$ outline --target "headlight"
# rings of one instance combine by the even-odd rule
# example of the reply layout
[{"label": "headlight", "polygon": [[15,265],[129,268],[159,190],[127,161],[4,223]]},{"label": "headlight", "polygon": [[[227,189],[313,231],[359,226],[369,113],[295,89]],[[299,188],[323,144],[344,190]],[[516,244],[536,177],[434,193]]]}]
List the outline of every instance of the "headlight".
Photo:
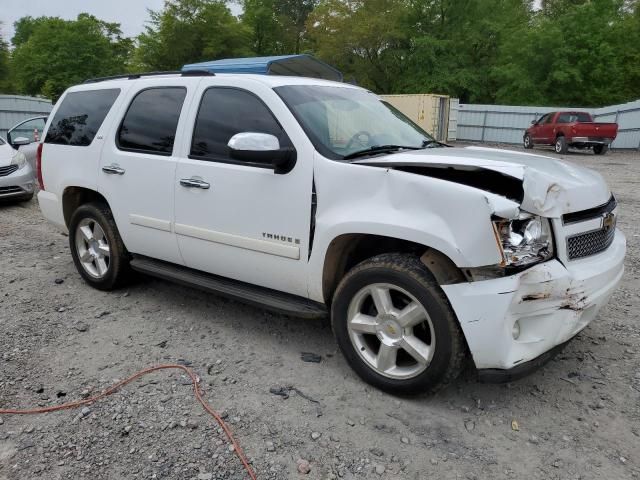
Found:
[{"label": "headlight", "polygon": [[11,165],[17,165],[19,169],[23,168],[26,164],[27,162],[26,157],[23,152],[17,151],[13,157],[11,163]]},{"label": "headlight", "polygon": [[553,243],[550,224],[548,219],[522,212],[516,220],[494,220],[494,228],[499,247],[504,259],[505,266],[524,266],[543,261],[553,257]]}]

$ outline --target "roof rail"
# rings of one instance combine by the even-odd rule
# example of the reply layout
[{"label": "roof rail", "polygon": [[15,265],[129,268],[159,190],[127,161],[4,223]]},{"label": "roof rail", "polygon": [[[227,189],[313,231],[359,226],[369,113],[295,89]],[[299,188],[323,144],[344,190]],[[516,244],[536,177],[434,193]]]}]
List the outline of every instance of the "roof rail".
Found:
[{"label": "roof rail", "polygon": [[139,73],[126,74],[93,78],[85,80],[83,84],[96,83],[110,80],[125,79],[134,80],[142,77],[166,75],[196,76],[214,76],[215,73],[203,70],[193,70],[188,72],[176,71],[159,71]]}]

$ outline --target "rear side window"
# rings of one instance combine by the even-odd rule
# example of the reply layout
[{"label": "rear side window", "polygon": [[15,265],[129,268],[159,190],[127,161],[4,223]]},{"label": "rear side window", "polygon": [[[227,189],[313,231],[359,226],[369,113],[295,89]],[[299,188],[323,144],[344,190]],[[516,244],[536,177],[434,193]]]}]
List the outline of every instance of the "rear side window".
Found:
[{"label": "rear side window", "polygon": [[251,93],[235,88],[214,87],[205,91],[198,113],[195,125],[190,156],[197,159],[236,163],[244,163],[230,158],[229,149],[227,145],[231,137],[238,133],[247,132],[267,133],[275,136],[279,139],[281,147],[292,146],[286,134],[271,112],[261,100]]},{"label": "rear side window", "polygon": [[120,93],[120,89],[104,89],[87,91],[73,92],[66,95],[56,113],[47,132],[45,143],[76,146],[89,146],[92,142],[110,109]]},{"label": "rear side window", "polygon": [[182,107],[186,94],[186,87],[161,87],[143,90],[137,94],[131,103],[125,115],[117,135],[117,144],[120,149],[130,151],[155,154],[168,156],[172,154],[176,131]]}]

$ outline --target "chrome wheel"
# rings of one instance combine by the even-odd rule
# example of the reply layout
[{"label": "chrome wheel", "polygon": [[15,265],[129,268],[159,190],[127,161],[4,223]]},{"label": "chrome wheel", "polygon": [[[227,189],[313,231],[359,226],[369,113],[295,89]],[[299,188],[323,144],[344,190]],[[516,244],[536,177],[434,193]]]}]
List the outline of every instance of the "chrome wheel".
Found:
[{"label": "chrome wheel", "polygon": [[531,140],[528,134],[524,138],[524,148],[529,148],[531,143]]},{"label": "chrome wheel", "polygon": [[107,274],[110,264],[110,249],[108,241],[103,229],[96,221],[90,218],[85,218],[80,221],[76,229],[75,236],[75,241],[78,257],[83,268],[90,276],[98,279],[102,278]]},{"label": "chrome wheel", "polygon": [[555,144],[555,149],[556,153],[561,153],[562,151],[562,145],[559,139]]},{"label": "chrome wheel", "polygon": [[435,336],[433,324],[426,310],[418,300],[402,288],[389,284],[378,283],[369,285],[358,292],[350,302],[347,315],[347,329],[353,346],[363,360],[378,374],[394,379],[406,379],[414,377],[425,371],[431,363],[435,349]]}]

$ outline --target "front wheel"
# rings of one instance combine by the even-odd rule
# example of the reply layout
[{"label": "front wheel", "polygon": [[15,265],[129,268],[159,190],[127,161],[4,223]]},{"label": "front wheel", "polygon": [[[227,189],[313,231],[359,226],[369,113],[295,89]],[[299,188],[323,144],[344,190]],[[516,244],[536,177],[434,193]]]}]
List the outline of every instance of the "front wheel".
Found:
[{"label": "front wheel", "polygon": [[525,149],[532,149],[533,147],[533,143],[529,134],[525,134],[524,138],[523,139],[523,145]]},{"label": "front wheel", "polygon": [[394,394],[415,394],[425,392],[433,392],[452,382],[461,371],[466,354],[465,342],[456,317],[444,294],[433,276],[417,257],[403,254],[384,254],[363,262],[347,273],[338,287],[332,305],[332,326],[338,345],[350,365],[362,379],[376,387]]},{"label": "front wheel", "polygon": [[110,210],[105,204],[96,202],[82,205],[73,213],[69,225],[69,238],[71,253],[77,269],[86,282],[95,288],[102,290],[112,290],[122,285],[127,279],[129,275],[129,255],[125,248]]},{"label": "front wheel", "polygon": [[609,148],[605,145],[600,144],[598,145],[594,145],[593,150],[595,155],[602,155],[606,153],[608,149]]}]

